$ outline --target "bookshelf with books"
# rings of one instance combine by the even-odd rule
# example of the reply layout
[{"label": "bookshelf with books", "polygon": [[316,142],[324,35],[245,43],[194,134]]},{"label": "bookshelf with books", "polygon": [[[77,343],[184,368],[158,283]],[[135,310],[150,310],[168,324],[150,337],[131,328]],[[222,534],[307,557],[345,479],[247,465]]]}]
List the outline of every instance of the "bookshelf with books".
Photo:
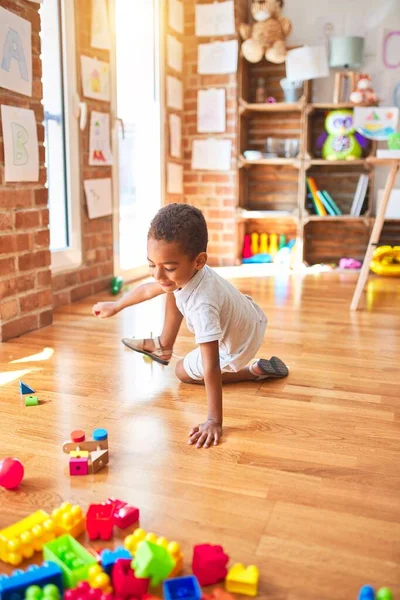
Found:
[{"label": "bookshelf with books", "polygon": [[[319,139],[325,130],[324,121],[327,113],[336,108],[352,108],[350,104],[315,103],[311,102],[311,83],[306,81],[301,98],[293,103],[286,103],[279,82],[285,75],[285,65],[272,64],[264,60],[256,64],[249,63],[241,57],[239,65],[238,112],[239,125],[238,168],[239,188],[237,218],[237,262],[241,262],[241,257],[244,235],[251,232],[284,234],[296,238],[297,259],[311,264],[322,262],[337,262],[344,256],[360,259],[364,256],[373,222],[372,211],[374,167],[365,159],[376,151],[370,143],[363,151],[363,156],[354,160],[327,160],[323,158]],[[276,102],[255,103],[256,84],[262,78],[265,82],[268,96],[274,97]],[[277,150],[276,155],[267,148],[267,138],[274,151],[274,142],[289,140],[287,153]]]}]

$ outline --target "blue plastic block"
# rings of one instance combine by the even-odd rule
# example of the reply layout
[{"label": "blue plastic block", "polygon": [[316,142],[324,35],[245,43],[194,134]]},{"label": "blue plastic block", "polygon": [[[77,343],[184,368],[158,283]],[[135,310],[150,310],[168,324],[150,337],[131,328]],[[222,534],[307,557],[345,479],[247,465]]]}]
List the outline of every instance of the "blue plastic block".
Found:
[{"label": "blue plastic block", "polygon": [[360,588],[358,596],[358,600],[374,600],[375,598],[375,592],[374,588],[370,585],[365,585]]},{"label": "blue plastic block", "polygon": [[33,565],[29,567],[26,571],[20,570],[14,570],[10,576],[4,575],[0,575],[0,600],[24,600],[25,594],[25,590],[32,585],[36,585],[43,587],[48,584],[55,584],[59,589],[61,594],[63,593],[62,572],[59,566],[52,562],[44,562],[41,566]]},{"label": "blue plastic block", "polygon": [[119,547],[113,550],[106,549],[102,551],[101,556],[101,564],[105,572],[110,575],[112,570],[112,568],[118,559],[132,559],[132,555],[128,550],[123,547]]},{"label": "blue plastic block", "polygon": [[92,436],[95,441],[102,441],[107,439],[108,438],[108,434],[107,430],[102,428],[99,428],[94,430]]},{"label": "blue plastic block", "polygon": [[23,395],[28,394],[32,394],[36,391],[29,386],[21,381],[19,381],[20,390],[20,394]]},{"label": "blue plastic block", "polygon": [[201,600],[202,596],[202,592],[198,581],[196,577],[192,575],[186,576],[167,580],[163,582],[164,600]]}]

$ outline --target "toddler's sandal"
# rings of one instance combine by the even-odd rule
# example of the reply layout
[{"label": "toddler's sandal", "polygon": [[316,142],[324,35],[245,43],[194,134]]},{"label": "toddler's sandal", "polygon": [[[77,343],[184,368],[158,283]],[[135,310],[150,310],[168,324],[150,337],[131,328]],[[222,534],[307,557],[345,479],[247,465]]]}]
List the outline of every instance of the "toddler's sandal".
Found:
[{"label": "toddler's sandal", "polygon": [[[282,360],[277,357],[272,357],[269,360],[261,358],[256,361],[251,365],[249,367],[250,372],[254,375],[256,381],[267,379],[279,379],[288,376],[289,372],[288,367],[284,364]],[[262,372],[262,374],[258,373],[255,369],[256,365]]]},{"label": "toddler's sandal", "polygon": [[152,338],[155,344],[155,350],[151,352],[144,349],[144,339],[124,338],[121,340],[124,345],[130,349],[134,351],[145,355],[149,357],[156,362],[165,366],[169,364],[170,358],[167,359],[166,356],[170,355],[172,351],[162,348],[160,342],[159,337],[154,337],[156,338]]}]

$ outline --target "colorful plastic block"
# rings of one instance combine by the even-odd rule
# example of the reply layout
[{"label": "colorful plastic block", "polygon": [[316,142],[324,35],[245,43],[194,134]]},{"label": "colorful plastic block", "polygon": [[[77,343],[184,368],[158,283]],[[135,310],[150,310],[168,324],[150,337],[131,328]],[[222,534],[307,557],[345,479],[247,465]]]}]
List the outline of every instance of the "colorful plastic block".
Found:
[{"label": "colorful plastic block", "polygon": [[234,596],[233,596],[228,592],[221,588],[215,588],[208,594],[203,594],[203,600],[235,600]]},{"label": "colorful plastic block", "polygon": [[[66,590],[64,594],[64,600],[103,600],[104,596],[101,589],[92,589],[87,581],[82,581],[84,582],[79,583],[77,587],[73,589]],[[107,594],[107,600],[113,600],[113,595],[108,596]]]},{"label": "colorful plastic block", "polygon": [[65,442],[63,445],[63,452],[68,454],[72,451],[87,451],[91,452],[103,450],[108,450],[108,435],[106,429],[98,429],[93,431],[93,440],[85,440],[85,432],[81,430],[76,430],[71,433],[71,441]]},{"label": "colorful plastic block", "polygon": [[51,517],[55,525],[56,536],[68,534],[75,538],[82,534],[85,530],[85,517],[81,508],[78,504],[73,506],[69,503],[65,502],[60,507],[53,510]]},{"label": "colorful plastic block", "polygon": [[133,596],[136,599],[141,600],[143,596],[147,593],[150,581],[149,578],[141,578],[137,577],[132,568],[130,559],[118,559],[112,570],[112,584],[115,595],[123,600],[127,600],[128,598]]},{"label": "colorful plastic block", "polygon": [[87,579],[90,566],[97,563],[95,557],[90,553],[70,535],[64,535],[45,545],[43,550],[44,558],[57,564],[61,568],[63,575],[63,581],[66,588],[74,587],[80,582]]},{"label": "colorful plastic block", "polygon": [[126,549],[122,547],[119,547],[113,550],[108,549],[104,549],[101,553],[101,563],[104,570],[109,574],[111,574],[112,568],[118,559],[127,559],[132,560],[132,556],[130,552]]},{"label": "colorful plastic block", "polygon": [[246,567],[239,563],[237,563],[231,567],[226,578],[226,587],[227,591],[251,596],[256,596],[258,587],[259,571],[257,567],[253,565]]},{"label": "colorful plastic block", "polygon": [[108,594],[112,592],[111,581],[110,576],[104,572],[103,568],[98,564],[97,564],[90,567],[88,573],[88,582],[91,587],[95,589],[101,589],[104,594]]},{"label": "colorful plastic block", "polygon": [[375,592],[374,588],[370,585],[363,585],[359,591],[358,596],[358,600],[375,600]]},{"label": "colorful plastic block", "polygon": [[387,587],[383,587],[383,588],[378,589],[376,595],[376,600],[393,600],[393,595],[391,590]]},{"label": "colorful plastic block", "polygon": [[143,529],[138,528],[130,535],[125,538],[124,546],[130,551],[133,556],[135,555],[139,543],[143,541],[148,541],[164,548],[168,551],[174,560],[175,566],[170,575],[174,577],[178,576],[183,571],[183,555],[178,542],[174,541],[169,542],[165,537],[155,535],[157,534],[151,532],[147,533]]},{"label": "colorful plastic block", "polygon": [[29,396],[24,396],[24,403],[26,407],[31,406],[37,406],[39,403],[38,397],[33,395],[27,395]]},{"label": "colorful plastic block", "polygon": [[163,584],[164,598],[166,600],[201,600],[202,596],[202,592],[198,581],[196,577],[192,575],[188,576],[165,580]]},{"label": "colorful plastic block", "polygon": [[28,385],[21,381],[19,381],[20,393],[21,395],[30,394],[34,394],[35,392],[35,390],[33,389]]},{"label": "colorful plastic block", "polygon": [[25,593],[25,600],[61,600],[61,594],[59,589],[56,585],[52,584],[47,584],[42,588],[36,585],[29,586]]},{"label": "colorful plastic block", "polygon": [[71,476],[79,476],[88,475],[89,471],[89,463],[88,458],[71,458],[69,462],[69,468]]},{"label": "colorful plastic block", "polygon": [[32,557],[35,551],[41,551],[44,544],[55,538],[55,525],[48,514],[45,511],[39,510],[26,518],[7,528],[0,531],[0,560],[13,565],[18,565],[26,558]]},{"label": "colorful plastic block", "polygon": [[121,529],[124,529],[130,526],[139,521],[140,512],[138,508],[128,505],[127,503],[117,499],[109,498],[106,502],[114,506],[114,514],[113,519],[116,526]]},{"label": "colorful plastic block", "polygon": [[51,583],[57,586],[63,592],[62,573],[60,567],[53,563],[44,562],[41,566],[33,565],[29,567],[26,571],[16,570],[9,576],[5,575],[0,575],[0,600],[24,600],[25,592],[30,586],[35,585],[42,587]]},{"label": "colorful plastic block", "polygon": [[90,505],[86,516],[86,528],[90,539],[93,540],[97,539],[108,540],[112,537],[114,524],[113,521],[113,515],[114,509],[112,505],[104,503],[102,504],[94,504]]},{"label": "colorful plastic block", "polygon": [[229,561],[229,555],[225,554],[221,546],[208,544],[203,544],[194,546],[192,565],[192,569],[193,573],[197,578],[201,586],[213,585],[225,579],[228,571],[227,569],[227,565]]},{"label": "colorful plastic block", "polygon": [[169,576],[175,566],[175,562],[169,552],[163,547],[147,541],[143,541],[138,545],[135,556],[132,562],[132,565],[135,571],[135,575],[140,578],[144,578],[151,577],[151,586],[158,586],[165,578]]},{"label": "colorful plastic block", "polygon": [[10,457],[6,457],[0,461],[0,486],[6,489],[12,490],[18,487],[23,479],[24,473],[24,467],[22,463],[18,459]]},{"label": "colorful plastic block", "polygon": [[89,452],[87,451],[71,451],[70,454],[70,458],[89,458]]}]

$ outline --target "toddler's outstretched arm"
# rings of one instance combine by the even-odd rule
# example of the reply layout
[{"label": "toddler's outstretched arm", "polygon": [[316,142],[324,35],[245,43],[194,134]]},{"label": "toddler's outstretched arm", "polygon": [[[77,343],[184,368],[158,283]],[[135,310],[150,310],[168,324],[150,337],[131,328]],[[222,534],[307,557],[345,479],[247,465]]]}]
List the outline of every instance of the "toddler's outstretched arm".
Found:
[{"label": "toddler's outstretched arm", "polygon": [[116,314],[125,308],[142,302],[163,294],[165,292],[157,282],[152,282],[140,285],[126,294],[120,299],[114,302],[100,302],[95,304],[92,308],[92,313],[99,318],[106,318]]}]

